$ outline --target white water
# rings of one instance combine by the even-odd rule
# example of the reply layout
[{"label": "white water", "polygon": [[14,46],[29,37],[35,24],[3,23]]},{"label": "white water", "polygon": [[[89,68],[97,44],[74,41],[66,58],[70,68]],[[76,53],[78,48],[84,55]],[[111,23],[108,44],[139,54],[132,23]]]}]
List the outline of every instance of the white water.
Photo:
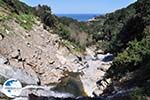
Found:
[{"label": "white water", "polygon": [[27,86],[23,88],[22,89],[22,94],[25,94],[25,95],[21,95],[24,96],[26,95],[26,92],[27,90],[27,92],[32,91],[34,94],[34,91],[36,95],[41,96],[42,95],[43,96],[52,97],[50,96],[55,97],[64,98],[71,97],[75,97],[71,94],[69,93],[65,93],[61,92],[63,93],[50,90],[55,86],[48,87],[46,86],[40,86],[30,85],[28,86]]},{"label": "white water", "polygon": [[[21,95],[15,98],[14,100],[24,100],[25,99],[26,100],[28,98],[28,94],[34,93],[35,94],[38,96],[41,96],[52,97],[50,96],[54,97],[65,98],[69,97],[73,97],[75,96],[69,93],[66,93],[53,91],[51,90],[54,86],[49,87],[45,86],[39,86],[33,85],[29,85],[24,87],[20,90],[22,90]],[[1,88],[2,90],[2,86],[0,86],[0,90],[2,93]]]}]

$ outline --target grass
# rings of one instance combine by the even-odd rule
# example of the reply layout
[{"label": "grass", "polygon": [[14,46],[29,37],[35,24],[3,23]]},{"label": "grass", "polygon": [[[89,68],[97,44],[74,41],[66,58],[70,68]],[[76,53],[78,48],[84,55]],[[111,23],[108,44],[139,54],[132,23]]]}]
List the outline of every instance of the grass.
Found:
[{"label": "grass", "polygon": [[3,21],[11,19],[11,16],[8,15],[4,12],[0,11],[0,21]]},{"label": "grass", "polygon": [[4,17],[2,12],[0,12],[0,21],[2,21],[6,19],[6,17],[5,15]]},{"label": "grass", "polygon": [[0,1],[0,21],[4,21],[10,19],[11,17],[8,12],[7,10],[2,7],[1,6],[1,0]]},{"label": "grass", "polygon": [[2,0],[0,0],[0,5],[1,7],[4,3],[4,1]]},{"label": "grass", "polygon": [[15,18],[20,25],[22,27],[27,30],[31,30],[33,26],[34,23],[35,25],[35,16],[31,14],[22,14],[18,15],[14,13],[10,14],[8,14],[2,10],[0,10],[0,21],[6,21],[4,20],[14,19]]},{"label": "grass", "polygon": [[19,14],[21,15],[14,14],[15,17],[22,27],[27,30],[31,30],[33,26],[33,25],[35,22],[35,17],[33,15],[27,14]]}]

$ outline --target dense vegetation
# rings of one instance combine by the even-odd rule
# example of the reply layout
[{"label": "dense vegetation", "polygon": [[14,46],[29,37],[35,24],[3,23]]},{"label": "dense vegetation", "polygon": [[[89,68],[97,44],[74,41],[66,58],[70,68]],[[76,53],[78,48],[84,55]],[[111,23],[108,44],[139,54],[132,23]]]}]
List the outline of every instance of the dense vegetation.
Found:
[{"label": "dense vegetation", "polygon": [[58,34],[65,39],[66,39],[74,43],[80,47],[81,49],[85,49],[85,47],[86,47],[92,43],[92,36],[90,36],[86,30],[87,28],[85,23],[83,22],[79,22],[76,20],[70,18],[64,17],[60,17],[62,18],[58,18],[58,19],[60,23],[58,26],[59,26],[59,29]]},{"label": "dense vegetation", "polygon": [[32,13],[32,7],[29,6],[22,2],[19,2],[19,0],[0,0],[1,4],[1,6],[8,10],[9,10],[13,13],[20,14],[22,13],[27,14]]},{"label": "dense vegetation", "polygon": [[37,5],[39,6],[32,8],[34,9],[33,12],[36,16],[38,16],[41,20],[46,26],[44,27],[48,26],[49,27],[55,27],[58,22],[57,23],[57,19],[56,16],[52,15],[51,8],[45,5],[41,6],[42,5]]},{"label": "dense vegetation", "polygon": [[[93,39],[98,42],[98,41],[102,41],[103,44],[106,52],[110,52],[114,54],[116,56],[110,69],[107,71],[106,78],[112,78],[112,84],[116,83],[117,82],[119,84],[123,84],[121,86],[117,85],[119,87],[138,87],[141,92],[136,95],[149,96],[150,96],[150,90],[149,92],[150,87],[149,83],[150,77],[150,29],[150,1],[148,0],[138,0],[137,2],[131,5],[126,8],[121,9],[109,14],[104,15],[96,18],[96,21],[91,22],[87,25],[93,29],[89,31],[91,31],[97,36],[93,38]],[[141,100],[143,99],[138,99]]]}]

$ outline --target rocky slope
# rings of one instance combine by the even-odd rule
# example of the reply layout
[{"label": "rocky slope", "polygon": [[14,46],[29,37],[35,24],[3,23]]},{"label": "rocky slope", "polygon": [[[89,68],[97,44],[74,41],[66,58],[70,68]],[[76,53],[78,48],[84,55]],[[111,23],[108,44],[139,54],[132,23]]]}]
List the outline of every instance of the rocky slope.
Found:
[{"label": "rocky slope", "polygon": [[[26,100],[29,94],[31,99],[54,99],[58,100],[64,97],[69,97],[73,99],[93,99],[79,96],[98,96],[98,99],[119,100],[132,100],[136,99],[143,100],[147,100],[150,95],[149,88],[149,73],[150,41],[149,37],[150,29],[149,24],[150,4],[149,0],[139,0],[135,3],[130,5],[126,8],[121,9],[109,14],[102,16],[100,16],[89,22],[83,23],[78,22],[69,18],[57,18],[57,16],[51,14],[51,9],[47,6],[30,7],[23,3],[22,3],[17,0],[0,0],[0,69],[1,67],[0,76],[0,83],[3,83],[7,79],[12,77],[20,80],[25,87],[21,94],[22,98],[16,98],[14,99]],[[114,60],[112,54],[106,53],[108,51],[112,53],[116,56]]]},{"label": "rocky slope", "polygon": [[[111,60],[109,61],[102,61],[107,56],[113,56],[109,54],[105,55],[101,51],[96,50],[95,46],[87,48],[84,53],[80,53],[76,51],[74,52],[75,47],[70,44],[66,46],[65,43],[66,40],[61,39],[54,31],[53,29],[46,30],[43,26],[45,25],[40,21],[38,17],[35,17],[28,14],[24,14],[24,12],[17,14],[11,16],[13,17],[8,17],[13,13],[10,11],[16,8],[11,7],[11,10],[6,8],[2,6],[0,9],[1,18],[0,23],[0,80],[1,86],[6,79],[13,78],[17,79],[22,82],[23,85],[27,87],[22,92],[21,97],[26,97],[19,100],[24,100],[29,94],[33,93],[39,96],[52,96],[57,97],[78,96],[82,95],[83,96],[91,96],[98,95],[105,89],[110,80],[106,80],[108,82],[104,82],[103,87],[98,87],[96,82],[102,79],[104,75],[106,70],[110,67]],[[9,4],[12,1],[8,1]],[[20,98],[15,98],[17,100]]]},{"label": "rocky slope", "polygon": [[[11,78],[15,78],[19,80],[23,83],[27,85],[45,85],[50,86],[50,84],[57,84],[61,81],[60,79],[64,77],[70,77],[66,74],[68,73],[64,74],[66,72],[78,73],[82,73],[82,75],[80,75],[80,79],[82,83],[84,91],[88,94],[86,95],[92,96],[92,92],[93,93],[95,88],[97,88],[96,83],[104,75],[105,71],[104,72],[100,69],[107,70],[110,66],[109,62],[105,64],[102,60],[105,56],[100,57],[100,54],[99,57],[100,59],[93,57],[95,54],[91,52],[92,50],[88,48],[87,52],[84,56],[80,54],[81,55],[75,55],[70,52],[61,42],[63,40],[60,40],[58,35],[47,32],[49,31],[44,30],[42,24],[39,22],[33,26],[34,30],[27,31],[24,29],[17,23],[13,20],[8,20],[4,22],[0,25],[5,25],[9,27],[9,30],[4,30],[5,34],[0,42],[1,61],[0,68],[1,68],[0,75],[6,79]],[[78,57],[79,56],[81,56],[80,60]]]}]

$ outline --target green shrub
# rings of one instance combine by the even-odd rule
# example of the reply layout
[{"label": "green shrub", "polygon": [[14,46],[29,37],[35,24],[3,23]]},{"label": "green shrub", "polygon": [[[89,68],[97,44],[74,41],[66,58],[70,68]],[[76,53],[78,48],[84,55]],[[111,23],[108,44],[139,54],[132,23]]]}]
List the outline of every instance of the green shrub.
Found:
[{"label": "green shrub", "polygon": [[131,92],[129,95],[131,99],[132,100],[147,100],[145,99],[144,98],[144,91],[143,90],[139,88],[140,89],[137,89]]},{"label": "green shrub", "polygon": [[67,39],[68,41],[70,34],[70,33],[68,29],[65,25],[61,24],[59,26],[58,33],[63,39]]},{"label": "green shrub", "polygon": [[118,54],[118,55],[113,62],[112,66],[108,71],[108,72],[110,75],[111,77],[111,73],[112,74],[117,77],[119,78],[126,74],[127,72],[131,72],[138,69],[142,64],[143,68],[147,61],[148,62],[150,58],[150,38],[149,36],[145,38],[141,41],[137,41],[137,40],[130,42],[128,48],[125,48],[127,49],[123,52]]},{"label": "green shrub", "polygon": [[6,8],[10,8],[9,9],[12,13],[21,14],[23,13],[26,14],[32,13],[32,9],[33,11],[32,7],[29,6],[19,0],[4,0],[2,1],[6,3],[4,4],[8,7]]},{"label": "green shrub", "polygon": [[17,14],[14,15],[15,17],[22,27],[28,30],[31,30],[33,25],[35,22],[35,17],[33,15],[25,14],[15,15]]},{"label": "green shrub", "polygon": [[0,5],[1,7],[4,3],[4,1],[2,0],[0,0]]},{"label": "green shrub", "polygon": [[54,28],[55,27],[57,23],[57,19],[56,16],[51,13],[51,8],[46,5],[41,5],[43,6],[39,5],[33,9],[35,10],[33,11],[36,16],[38,16],[45,25],[51,28]]}]

